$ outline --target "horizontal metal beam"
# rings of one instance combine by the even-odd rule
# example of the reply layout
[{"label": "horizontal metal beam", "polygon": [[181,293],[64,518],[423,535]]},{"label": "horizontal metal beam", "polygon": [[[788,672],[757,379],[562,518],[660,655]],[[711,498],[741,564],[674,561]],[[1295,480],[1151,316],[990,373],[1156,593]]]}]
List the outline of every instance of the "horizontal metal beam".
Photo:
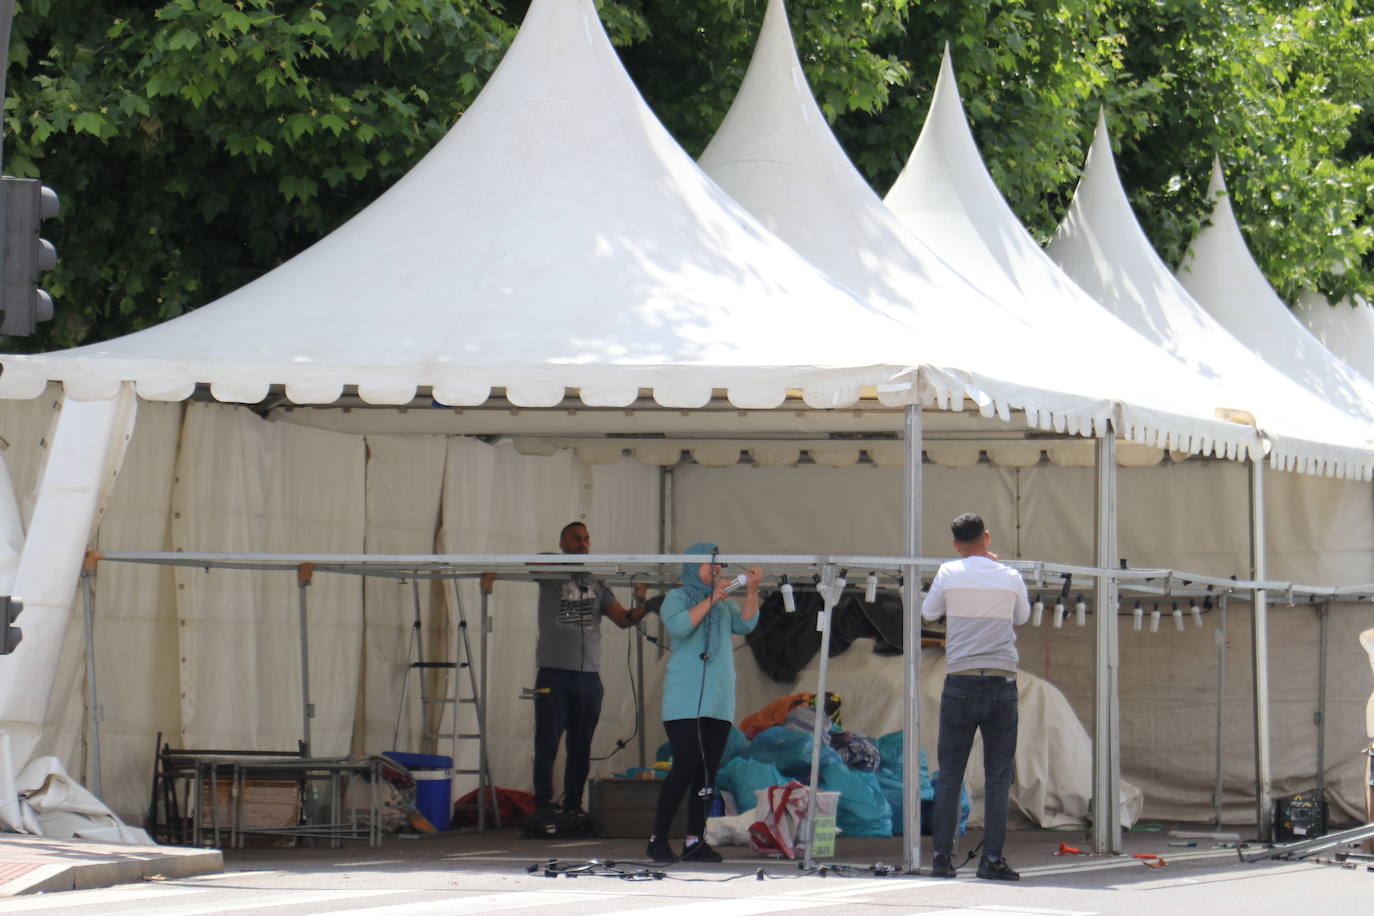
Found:
[{"label": "horizontal metal beam", "polygon": [[[92,553],[96,560],[198,568],[288,570],[310,563],[317,571],[366,575],[411,574],[424,571],[476,574],[483,572],[529,573],[528,566],[543,566],[542,572],[555,573],[583,570],[609,574],[629,574],[625,567],[644,567],[646,575],[661,565],[704,562],[706,555],[699,554],[355,554],[218,553],[104,551]],[[1096,576],[1111,576],[1124,591],[1182,597],[1197,597],[1263,589],[1273,594],[1276,604],[1295,604],[1299,598],[1331,600],[1366,600],[1374,596],[1374,585],[1331,587],[1216,577],[1169,569],[1118,569],[1022,560],[1001,561],[1019,571],[1032,589],[1059,589],[1064,575],[1074,577],[1073,592],[1092,592]],[[947,558],[852,555],[817,555],[720,553],[717,560],[728,565],[817,570],[828,564],[853,570],[895,573],[910,565],[924,572],[936,570]]]}]

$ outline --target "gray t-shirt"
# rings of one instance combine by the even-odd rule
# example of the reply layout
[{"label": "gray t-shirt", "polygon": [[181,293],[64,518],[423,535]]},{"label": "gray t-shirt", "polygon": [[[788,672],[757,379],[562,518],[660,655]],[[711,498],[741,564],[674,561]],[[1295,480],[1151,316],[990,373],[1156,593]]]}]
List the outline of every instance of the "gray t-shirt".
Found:
[{"label": "gray t-shirt", "polygon": [[538,637],[536,651],[536,664],[540,667],[587,672],[598,672],[601,650],[600,626],[605,606],[615,601],[613,594],[600,580],[584,574],[578,573],[539,581],[538,620]]}]

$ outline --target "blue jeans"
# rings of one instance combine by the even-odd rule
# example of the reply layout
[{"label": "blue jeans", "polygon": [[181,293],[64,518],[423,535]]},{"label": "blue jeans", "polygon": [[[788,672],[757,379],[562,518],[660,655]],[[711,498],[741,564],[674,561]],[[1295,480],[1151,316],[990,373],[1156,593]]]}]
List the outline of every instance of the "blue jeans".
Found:
[{"label": "blue jeans", "polygon": [[550,804],[553,798],[553,767],[560,743],[566,733],[565,765],[563,787],[563,806],[570,809],[580,807],[589,771],[592,739],[599,718],[604,692],[598,673],[539,667],[536,679],[536,690],[547,690],[547,693],[537,693],[535,701],[535,750],[533,776],[534,798],[536,805]]},{"label": "blue jeans", "polygon": [[939,777],[935,790],[932,820],[934,854],[952,855],[962,781],[975,733],[982,732],[985,782],[984,791],[984,830],[983,855],[993,859],[1002,857],[1007,822],[1009,789],[1012,781],[1018,722],[1018,694],[1015,679],[1002,676],[949,675],[945,680],[941,699],[938,749]]}]

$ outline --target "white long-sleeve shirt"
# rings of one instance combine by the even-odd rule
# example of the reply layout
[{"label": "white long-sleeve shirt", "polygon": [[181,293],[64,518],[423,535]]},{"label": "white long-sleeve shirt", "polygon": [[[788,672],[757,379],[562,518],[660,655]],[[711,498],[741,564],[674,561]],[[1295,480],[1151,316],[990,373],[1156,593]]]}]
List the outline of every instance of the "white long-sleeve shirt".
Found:
[{"label": "white long-sleeve shirt", "polygon": [[947,671],[954,673],[985,669],[1016,670],[1019,661],[1014,626],[1025,623],[1030,613],[1027,591],[1020,574],[1011,568],[986,557],[973,556],[941,564],[922,606],[922,617],[932,621],[946,616],[946,649]]}]

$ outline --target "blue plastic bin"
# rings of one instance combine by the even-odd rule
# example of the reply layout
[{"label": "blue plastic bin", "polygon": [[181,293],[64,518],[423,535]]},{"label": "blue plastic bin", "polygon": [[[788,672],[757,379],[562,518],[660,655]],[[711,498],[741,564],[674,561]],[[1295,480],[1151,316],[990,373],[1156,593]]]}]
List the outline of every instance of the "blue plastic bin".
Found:
[{"label": "blue plastic bin", "polygon": [[388,751],[382,754],[407,768],[416,784],[416,809],[438,830],[447,830],[451,827],[452,805],[452,758],[447,756]]}]

